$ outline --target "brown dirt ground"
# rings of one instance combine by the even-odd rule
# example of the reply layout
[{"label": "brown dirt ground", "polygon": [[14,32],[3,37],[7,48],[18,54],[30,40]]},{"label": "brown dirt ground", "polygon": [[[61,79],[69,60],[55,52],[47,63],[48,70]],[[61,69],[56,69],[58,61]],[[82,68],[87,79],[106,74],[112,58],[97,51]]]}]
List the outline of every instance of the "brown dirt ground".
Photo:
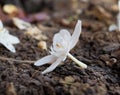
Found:
[{"label": "brown dirt ground", "polygon": [[[82,69],[76,65],[73,61],[68,58],[63,62],[65,63],[57,67],[54,71],[49,73],[50,74],[42,75],[41,76],[41,72],[49,66],[49,64],[39,67],[34,66],[34,64],[32,63],[17,62],[0,58],[0,95],[120,95],[120,32],[118,31],[109,32],[107,29],[108,28],[108,24],[109,23],[104,20],[102,21],[98,16],[85,13],[78,15],[73,12],[67,12],[70,14],[60,16],[60,19],[65,18],[69,18],[71,14],[74,14],[78,16],[75,19],[73,15],[74,20],[72,25],[71,24],[66,26],[58,20],[54,19],[54,16],[52,15],[53,19],[40,23],[46,26],[49,26],[49,28],[54,27],[58,28],[58,30],[63,28],[67,28],[72,32],[74,28],[75,22],[79,19],[83,20],[83,28],[82,33],[79,39],[79,41],[73,50],[71,50],[71,54],[75,56],[75,57],[88,65],[88,69]],[[24,35],[23,31],[17,29],[17,28],[8,26],[11,34],[18,36],[21,41],[21,43],[16,45],[15,46],[17,52],[13,54],[1,45],[0,46],[0,57],[9,58],[20,60],[29,60],[35,61],[49,54],[49,50],[42,50],[37,47],[37,43],[38,41],[29,37],[25,35]],[[57,30],[53,30],[49,31],[45,31],[44,34],[46,34],[49,39],[48,41],[47,39],[48,49],[52,43],[52,39],[54,34],[58,32]],[[114,23],[114,18],[112,17],[111,21]],[[88,12],[93,9],[83,9],[85,10],[89,10]],[[11,88],[14,93],[10,94],[11,90]],[[114,12],[110,11],[109,11],[111,15]],[[107,10],[109,9],[104,8]],[[95,3],[94,6],[96,5]],[[115,13],[114,16],[116,15]]]}]

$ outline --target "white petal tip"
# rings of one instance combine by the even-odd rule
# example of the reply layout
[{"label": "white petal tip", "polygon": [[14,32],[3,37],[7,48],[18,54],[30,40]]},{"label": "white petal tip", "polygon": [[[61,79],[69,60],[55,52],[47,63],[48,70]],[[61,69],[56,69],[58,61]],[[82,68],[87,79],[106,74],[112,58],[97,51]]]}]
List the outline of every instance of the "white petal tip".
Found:
[{"label": "white petal tip", "polygon": [[9,51],[13,52],[11,53],[16,53],[16,50],[14,49]]},{"label": "white petal tip", "polygon": [[43,72],[41,74],[43,75],[47,73]]},{"label": "white petal tip", "polygon": [[19,38],[16,42],[16,43],[20,43],[20,42]]},{"label": "white petal tip", "polygon": [[47,74],[52,71],[46,71],[46,70],[40,73],[43,75]]},{"label": "white petal tip", "polygon": [[39,63],[37,62],[34,63],[35,66],[39,66]]}]

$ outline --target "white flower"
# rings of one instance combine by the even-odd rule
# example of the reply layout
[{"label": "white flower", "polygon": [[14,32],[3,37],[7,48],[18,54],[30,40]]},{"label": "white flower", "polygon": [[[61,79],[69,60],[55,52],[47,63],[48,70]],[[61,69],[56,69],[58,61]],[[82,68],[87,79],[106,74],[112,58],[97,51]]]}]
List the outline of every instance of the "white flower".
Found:
[{"label": "white flower", "polygon": [[53,46],[51,48],[51,52],[50,50],[51,55],[46,56],[39,60],[35,62],[36,67],[37,66],[41,66],[47,63],[51,63],[53,64],[41,73],[44,74],[45,74],[50,72],[54,70],[61,62],[62,61],[64,61],[68,55],[69,59],[70,58],[80,66],[83,68],[87,68],[87,65],[79,61],[75,58],[69,53],[70,51],[76,44],[78,42],[81,31],[81,22],[82,21],[78,20],[77,24],[76,24],[74,32],[72,36],[70,34],[68,31],[69,30],[64,29],[62,30],[58,33],[54,35],[53,42]]},{"label": "white flower", "polygon": [[16,44],[20,42],[18,38],[12,35],[10,35],[8,30],[3,27],[3,24],[0,19],[0,43],[3,45],[9,50],[14,53],[16,52],[14,47],[13,44]]}]

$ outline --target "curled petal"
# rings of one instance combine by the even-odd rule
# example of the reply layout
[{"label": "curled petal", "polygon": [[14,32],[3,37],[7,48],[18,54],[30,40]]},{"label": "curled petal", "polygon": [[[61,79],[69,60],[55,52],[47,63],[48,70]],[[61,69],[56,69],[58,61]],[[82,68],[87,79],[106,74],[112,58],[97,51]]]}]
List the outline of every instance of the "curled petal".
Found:
[{"label": "curled petal", "polygon": [[52,62],[56,61],[56,57],[52,55],[47,55],[49,56],[46,56],[41,59],[37,61],[36,61],[34,65],[39,66],[41,66],[47,63],[54,63]]},{"label": "curled petal", "polygon": [[56,61],[45,70],[41,73],[44,74],[48,73],[52,71],[59,65],[62,60],[62,58],[58,58]]},{"label": "curled petal", "polygon": [[59,33],[55,34],[54,38],[53,39],[53,47],[55,51],[60,51],[64,50],[68,48],[68,45],[70,42],[71,35],[70,34],[66,29],[62,29]]},{"label": "curled petal", "polygon": [[78,42],[81,31],[81,21],[79,19],[75,27],[74,33],[73,33],[70,41],[70,45],[69,48],[72,49],[77,43]]},{"label": "curled petal", "polygon": [[11,43],[6,42],[4,39],[0,39],[0,43],[4,45],[7,49],[14,53],[16,52],[15,48],[14,47]]},{"label": "curled petal", "polygon": [[70,34],[68,30],[64,29],[62,29],[61,31],[60,29],[60,34],[63,38],[65,41],[70,42],[71,35]]}]

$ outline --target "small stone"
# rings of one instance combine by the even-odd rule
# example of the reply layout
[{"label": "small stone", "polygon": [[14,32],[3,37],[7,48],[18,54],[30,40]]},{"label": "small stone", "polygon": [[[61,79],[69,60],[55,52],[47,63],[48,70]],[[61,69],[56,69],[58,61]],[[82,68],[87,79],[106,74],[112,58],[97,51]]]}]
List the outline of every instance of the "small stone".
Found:
[{"label": "small stone", "polygon": [[47,45],[45,41],[40,41],[38,44],[38,46],[40,49],[47,50]]},{"label": "small stone", "polygon": [[17,14],[18,13],[18,9],[15,5],[9,4],[7,4],[3,6],[3,11],[8,14],[11,15]]}]

